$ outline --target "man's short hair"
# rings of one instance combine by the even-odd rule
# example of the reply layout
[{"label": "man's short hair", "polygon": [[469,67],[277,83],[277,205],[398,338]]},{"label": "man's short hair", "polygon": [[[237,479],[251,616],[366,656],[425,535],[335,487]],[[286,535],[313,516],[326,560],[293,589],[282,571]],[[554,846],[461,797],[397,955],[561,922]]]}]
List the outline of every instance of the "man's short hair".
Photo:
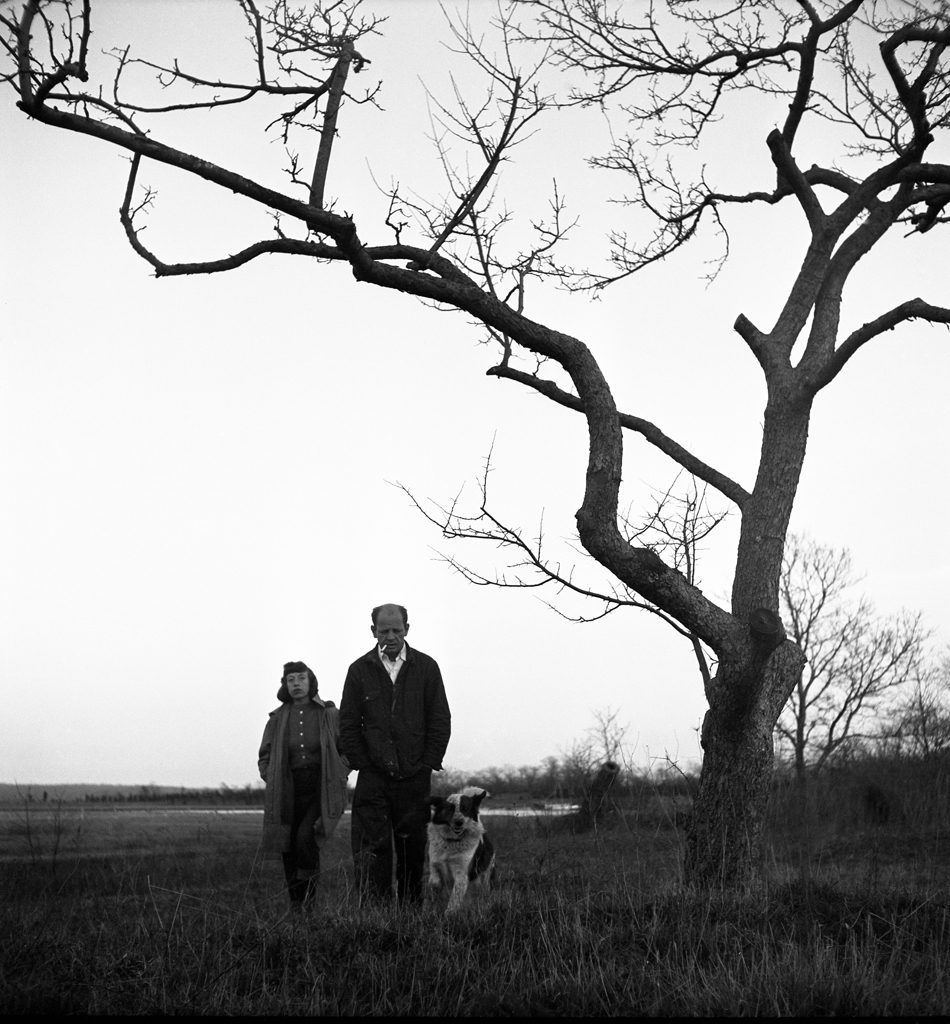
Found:
[{"label": "man's short hair", "polygon": [[408,626],[408,613],[406,607],[396,604],[388,603],[373,607],[371,614],[372,624],[375,629],[379,614],[382,610],[392,608],[396,609],[401,613],[403,621],[404,627]]}]

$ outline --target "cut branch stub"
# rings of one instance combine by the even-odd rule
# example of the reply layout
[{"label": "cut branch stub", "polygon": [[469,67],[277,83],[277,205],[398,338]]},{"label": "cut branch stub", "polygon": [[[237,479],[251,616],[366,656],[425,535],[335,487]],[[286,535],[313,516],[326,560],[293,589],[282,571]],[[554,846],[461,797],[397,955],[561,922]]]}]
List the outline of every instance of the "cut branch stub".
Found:
[{"label": "cut branch stub", "polygon": [[748,624],[756,652],[758,658],[767,657],[786,639],[786,631],[779,616],[770,609],[762,607],[754,609],[750,612]]},{"label": "cut branch stub", "polygon": [[773,641],[776,646],[784,637],[784,630],[781,620],[777,614],[766,608],[758,608],[751,611],[749,617],[749,628],[757,642],[766,643]]}]

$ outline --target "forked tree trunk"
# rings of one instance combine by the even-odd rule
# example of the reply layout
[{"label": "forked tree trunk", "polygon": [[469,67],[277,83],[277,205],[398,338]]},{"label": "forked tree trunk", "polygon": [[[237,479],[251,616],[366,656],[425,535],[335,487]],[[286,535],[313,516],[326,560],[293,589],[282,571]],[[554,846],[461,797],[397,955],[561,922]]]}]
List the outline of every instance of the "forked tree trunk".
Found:
[{"label": "forked tree trunk", "polygon": [[740,887],[752,880],[760,868],[763,849],[763,826],[768,802],[773,765],[773,730],[777,717],[800,676],[805,661],[799,647],[786,640],[762,664],[738,667],[721,666],[714,687],[715,696],[705,717],[701,737],[704,755],[699,788],[687,830],[684,876],[686,883],[703,888]]},{"label": "forked tree trunk", "polygon": [[748,643],[724,648],[715,678],[706,686],[709,708],[702,727],[703,767],[687,833],[684,873],[686,883],[700,887],[742,887],[759,872],[763,845],[763,829],[773,770],[773,730],[779,715],[801,677],[805,659],[800,647],[788,640],[778,614],[778,589],[785,538],[806,449],[811,402],[791,384],[777,379],[771,382],[764,422],[762,448],[756,486],[743,510],[732,599],[732,615],[748,623]]}]

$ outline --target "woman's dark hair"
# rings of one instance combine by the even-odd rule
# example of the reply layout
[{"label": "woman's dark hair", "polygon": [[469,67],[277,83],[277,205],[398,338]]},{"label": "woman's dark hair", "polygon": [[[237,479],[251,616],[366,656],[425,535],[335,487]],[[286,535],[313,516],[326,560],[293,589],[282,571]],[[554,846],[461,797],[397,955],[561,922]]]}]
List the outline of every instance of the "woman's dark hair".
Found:
[{"label": "woman's dark hair", "polygon": [[309,695],[311,698],[317,695],[318,691],[318,684],[317,679],[313,671],[303,662],[289,662],[284,665],[280,686],[277,692],[277,699],[283,703],[290,703],[292,699],[287,689],[286,682],[287,675],[293,673],[307,672],[309,679]]}]

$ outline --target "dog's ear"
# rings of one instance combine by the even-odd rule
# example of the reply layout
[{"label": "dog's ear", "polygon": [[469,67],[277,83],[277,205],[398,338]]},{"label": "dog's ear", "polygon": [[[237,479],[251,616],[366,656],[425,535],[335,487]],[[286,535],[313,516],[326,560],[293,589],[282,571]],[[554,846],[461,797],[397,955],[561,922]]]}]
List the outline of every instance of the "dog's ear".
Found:
[{"label": "dog's ear", "polygon": [[445,802],[445,798],[441,796],[433,796],[428,797],[427,804],[432,808],[436,808],[441,806]]},{"label": "dog's ear", "polygon": [[480,789],[473,797],[476,808],[480,805],[481,801],[489,797],[490,793],[484,789]]}]

